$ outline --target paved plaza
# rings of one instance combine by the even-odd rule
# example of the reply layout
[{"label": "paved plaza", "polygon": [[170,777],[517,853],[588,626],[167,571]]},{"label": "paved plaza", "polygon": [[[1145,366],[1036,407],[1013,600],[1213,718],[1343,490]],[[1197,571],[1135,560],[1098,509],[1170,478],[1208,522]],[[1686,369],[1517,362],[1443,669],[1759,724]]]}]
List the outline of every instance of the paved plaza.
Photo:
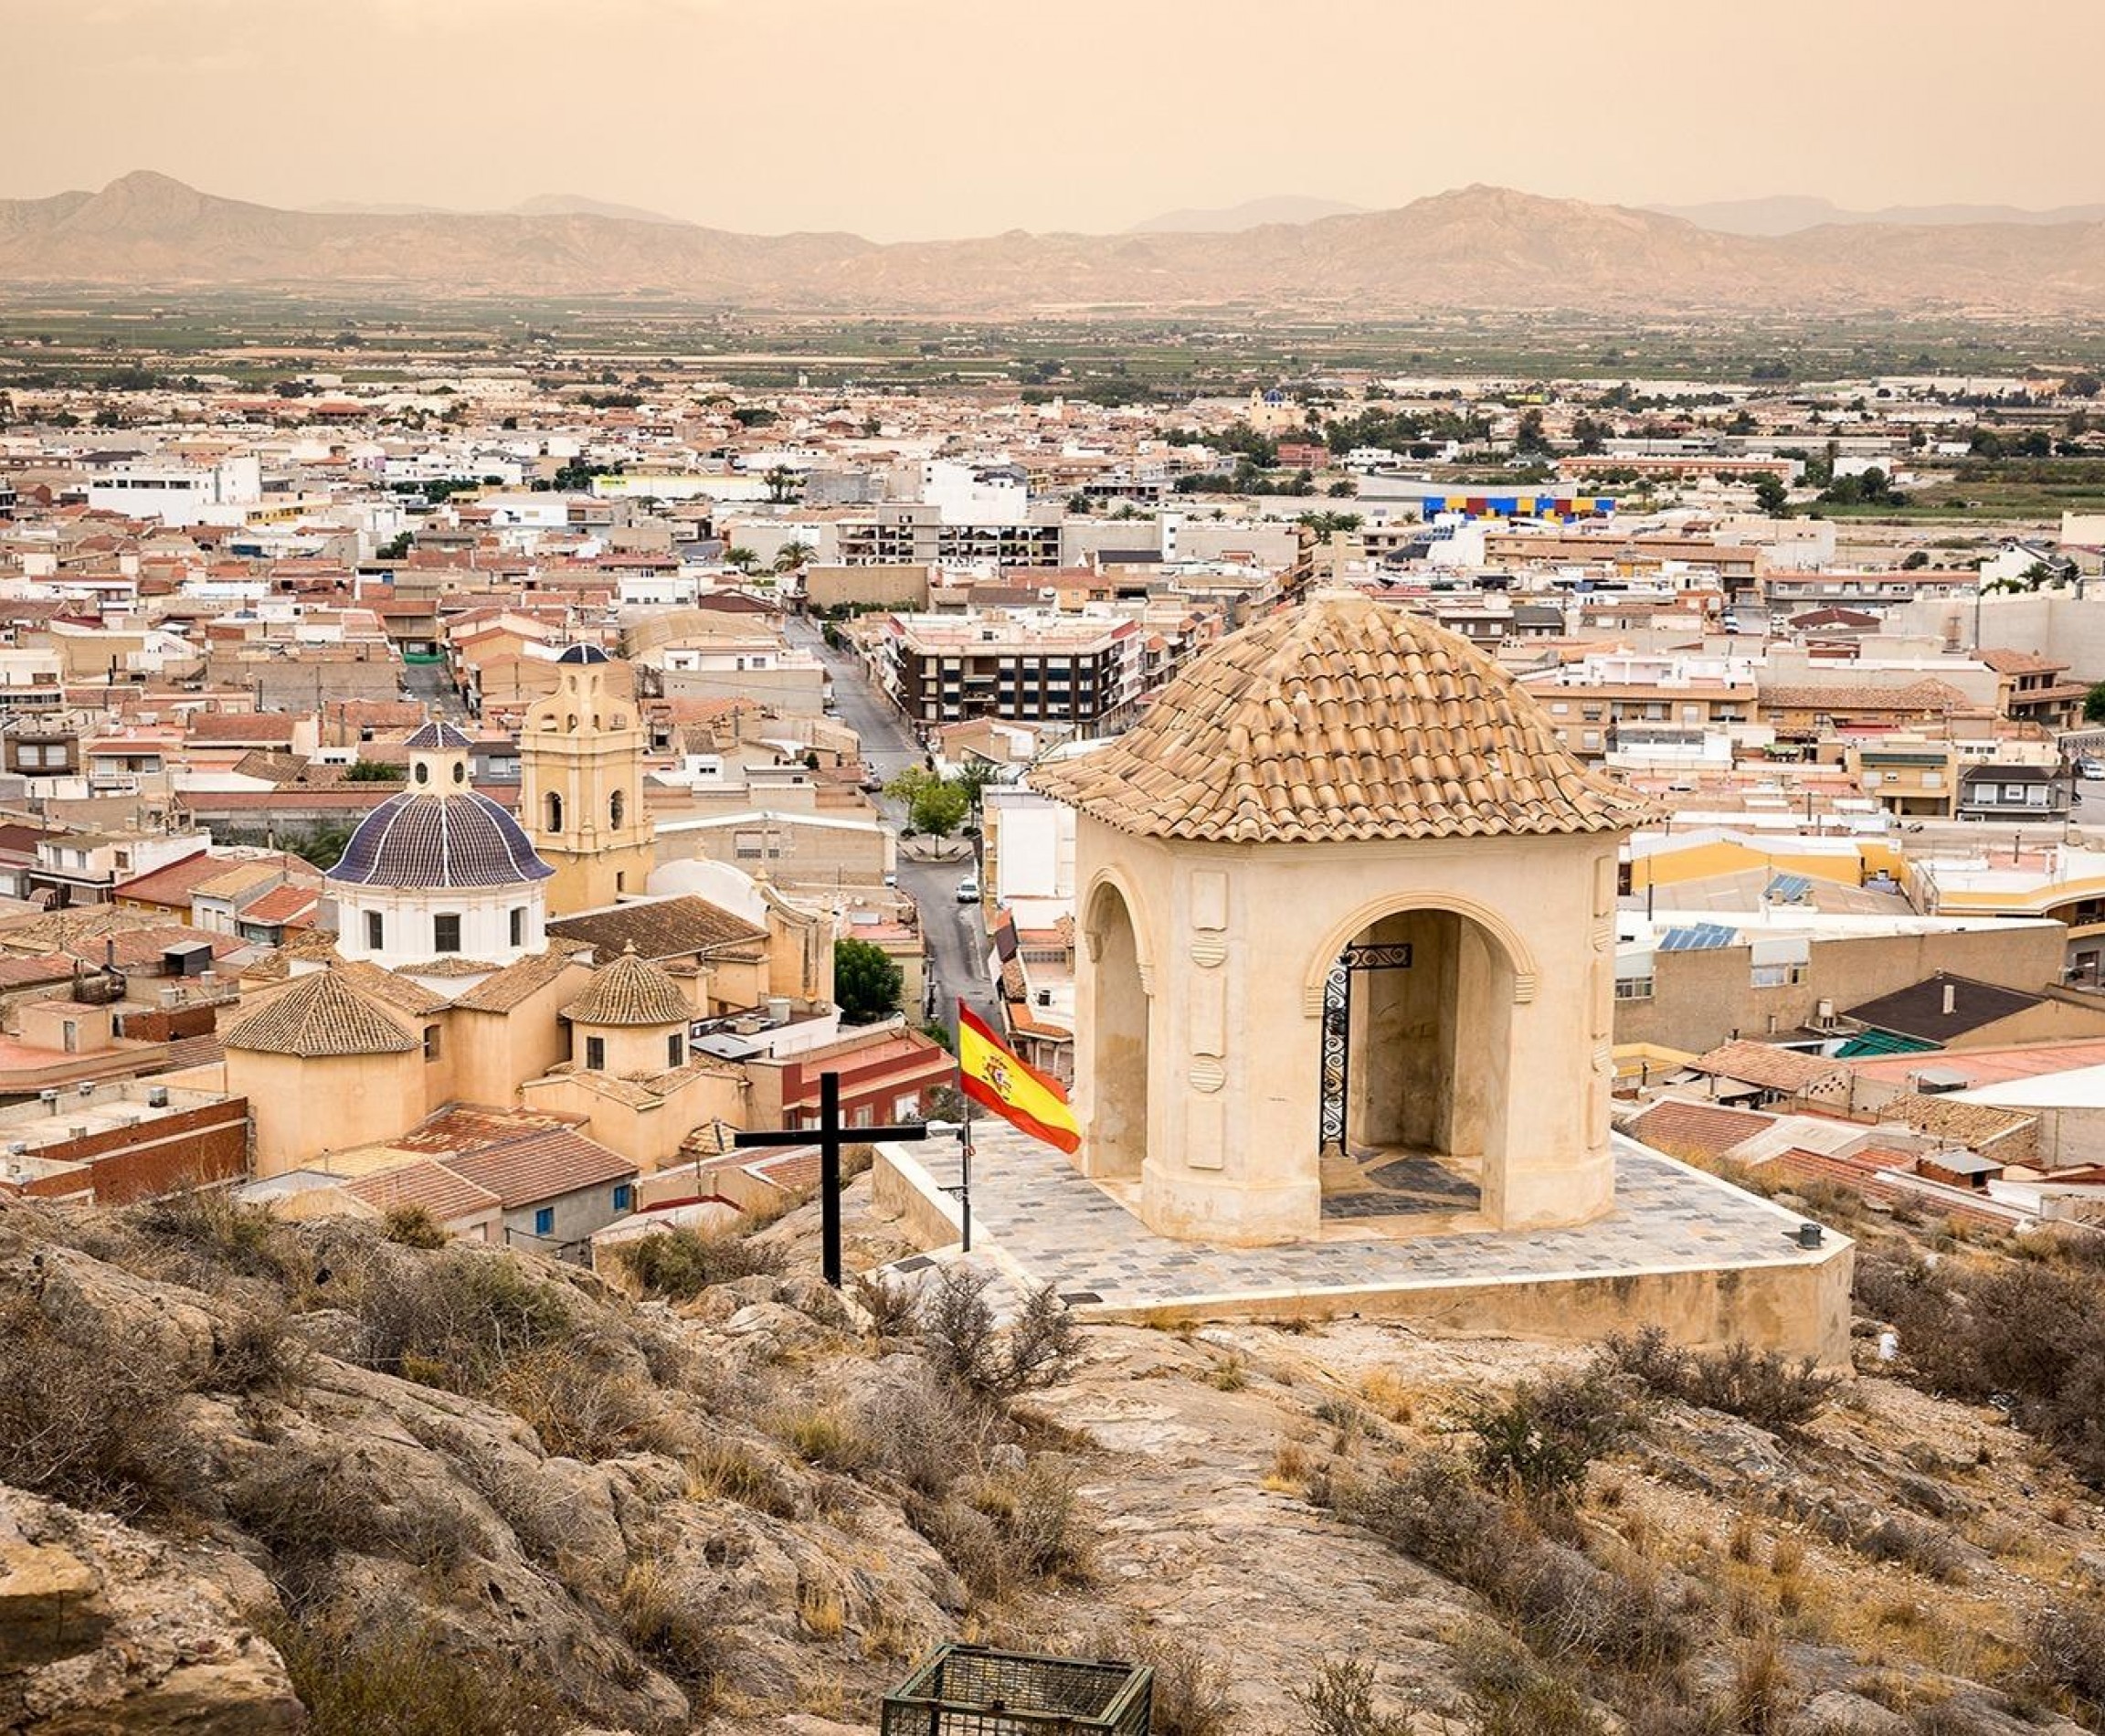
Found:
[{"label": "paved plaza", "polygon": [[[1173,1240],[1150,1233],[1122,1202],[1079,1173],[1061,1153],[1000,1124],[977,1127],[972,1195],[974,1249],[1021,1284],[1052,1286],[1068,1304],[1085,1313],[1362,1292],[1598,1280],[1656,1274],[1817,1265],[1834,1257],[1837,1237],[1811,1251],[1798,1246],[1798,1216],[1632,1141],[1616,1138],[1616,1207],[1609,1215],[1585,1226],[1545,1231],[1382,1235],[1377,1219],[1332,1222],[1321,1241],[1260,1248],[1228,1248]],[[955,1187],[960,1168],[956,1142],[939,1138],[921,1146],[883,1148],[883,1159],[926,1191]],[[939,1195],[955,1223],[955,1196]]]}]

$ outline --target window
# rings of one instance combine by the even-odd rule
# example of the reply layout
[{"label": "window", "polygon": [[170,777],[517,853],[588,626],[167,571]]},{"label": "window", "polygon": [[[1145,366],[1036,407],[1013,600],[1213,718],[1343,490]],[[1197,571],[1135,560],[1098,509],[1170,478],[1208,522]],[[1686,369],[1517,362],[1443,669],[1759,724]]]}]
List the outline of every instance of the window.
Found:
[{"label": "window", "polygon": [[424,1027],[422,1036],[424,1059],[428,1063],[437,1062],[441,1056],[441,1027],[435,1023]]},{"label": "window", "polygon": [[609,801],[609,822],[611,827],[619,829],[624,825],[626,807],[625,792],[618,788],[611,794]]},{"label": "window", "polygon": [[634,1191],[632,1185],[625,1183],[617,1185],[613,1191],[613,1210],[623,1213],[629,1211],[633,1208]]},{"label": "window", "polygon": [[535,1210],[534,1220],[534,1233],[538,1236],[553,1236],[555,1214],[553,1207],[542,1207]]},{"label": "window", "polygon": [[435,950],[440,954],[456,953],[461,949],[461,917],[457,912],[435,915],[433,921]]},{"label": "window", "polygon": [[592,1071],[604,1071],[606,1063],[606,1050],[604,1038],[598,1036],[587,1036],[586,1040],[586,1068]]},{"label": "window", "polygon": [[416,782],[420,785],[428,784],[430,778],[430,768],[428,762],[420,760],[415,765],[414,775]]},{"label": "window", "polygon": [[667,1063],[669,1067],[676,1069],[684,1064],[684,1040],[682,1034],[675,1032],[667,1037]]},{"label": "window", "polygon": [[563,828],[563,802],[559,793],[552,790],[546,793],[545,800],[545,831],[551,832],[560,832]]},{"label": "window", "polygon": [[1655,979],[1651,977],[1632,979],[1618,979],[1614,988],[1614,998],[1619,1000],[1650,1000],[1654,997]]},{"label": "window", "polygon": [[383,914],[377,911],[366,911],[365,923],[366,945],[369,950],[381,950],[384,947],[385,924]]},{"label": "window", "polygon": [[856,1107],[852,1113],[849,1125],[859,1127],[866,1127],[874,1125],[874,1110],[871,1106],[866,1105]]},{"label": "window", "polygon": [[526,912],[524,907],[513,907],[509,913],[509,945],[515,949],[524,946]]}]

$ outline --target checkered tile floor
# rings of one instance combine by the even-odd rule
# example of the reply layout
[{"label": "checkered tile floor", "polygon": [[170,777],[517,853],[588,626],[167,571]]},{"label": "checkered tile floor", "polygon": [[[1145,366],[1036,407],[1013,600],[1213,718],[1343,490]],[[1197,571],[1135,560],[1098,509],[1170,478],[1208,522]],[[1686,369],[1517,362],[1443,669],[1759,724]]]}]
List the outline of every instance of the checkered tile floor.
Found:
[{"label": "checkered tile floor", "polygon": [[[972,1198],[976,1254],[1033,1286],[1051,1283],[1070,1303],[1130,1308],[1237,1297],[1604,1276],[1631,1273],[1814,1263],[1827,1256],[1835,1243],[1809,1252],[1795,1244],[1796,1216],[1627,1140],[1617,1138],[1617,1206],[1610,1215],[1582,1227],[1553,1231],[1457,1233],[1389,1239],[1354,1223],[1333,1223],[1322,1241],[1264,1248],[1223,1248],[1153,1234],[1121,1202],[1079,1174],[1061,1153],[1003,1127],[977,1127]],[[960,1162],[954,1144],[934,1140],[924,1146],[889,1148],[896,1163],[921,1168],[940,1188],[957,1184]]]}]

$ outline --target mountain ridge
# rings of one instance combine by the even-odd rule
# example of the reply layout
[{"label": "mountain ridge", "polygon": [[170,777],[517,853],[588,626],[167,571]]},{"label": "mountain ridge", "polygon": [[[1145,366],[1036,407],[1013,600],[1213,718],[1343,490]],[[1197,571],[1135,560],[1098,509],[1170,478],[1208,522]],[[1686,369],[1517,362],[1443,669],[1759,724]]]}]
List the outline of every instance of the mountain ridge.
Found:
[{"label": "mountain ridge", "polygon": [[443,295],[646,295],[784,312],[883,312],[922,315],[1266,307],[1365,317],[1430,307],[1585,310],[2091,312],[2105,299],[2105,223],[1823,226],[1770,238],[1720,233],[1670,214],[1473,185],[1383,211],[1349,212],[1233,231],[1010,232],[965,239],[879,243],[842,231],[757,235],[581,210],[475,214],[293,211],[213,196],[152,171],[136,171],[93,193],[0,202],[0,283],[168,288],[321,285]]}]

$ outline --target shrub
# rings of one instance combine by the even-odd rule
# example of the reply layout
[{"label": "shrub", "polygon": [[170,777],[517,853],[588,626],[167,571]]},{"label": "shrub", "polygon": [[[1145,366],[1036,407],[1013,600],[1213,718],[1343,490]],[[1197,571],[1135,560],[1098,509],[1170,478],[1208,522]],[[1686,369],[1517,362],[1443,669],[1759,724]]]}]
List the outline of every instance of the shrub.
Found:
[{"label": "shrub", "polygon": [[1900,1563],[1936,1580],[1952,1583],[1965,1578],[1963,1555],[1953,1539],[1942,1530],[1893,1516],[1853,1541],[1852,1548],[1871,1560]]},{"label": "shrub", "polygon": [[710,1286],[753,1276],[777,1274],[782,1270],[783,1257],[777,1248],[735,1233],[706,1234],[678,1226],[618,1244],[615,1260],[648,1297],[686,1301]]},{"label": "shrub", "polygon": [[281,1391],[298,1382],[312,1362],[312,1354],[306,1343],[293,1333],[283,1311],[273,1308],[244,1313],[217,1334],[212,1362],[205,1381],[207,1390],[238,1394]]},{"label": "shrub", "polygon": [[1290,1690],[1308,1736],[1407,1736],[1409,1721],[1377,1712],[1373,1697],[1374,1674],[1370,1667],[1353,1658],[1336,1658],[1318,1661],[1306,1684]]},{"label": "shrub", "polygon": [[1470,1447],[1471,1462],[1479,1479],[1537,1500],[1568,1503],[1581,1487],[1592,1463],[1624,1439],[1636,1427],[1634,1408],[1623,1385],[1597,1368],[1578,1378],[1561,1377],[1536,1384],[1521,1383],[1503,1404],[1480,1403],[1464,1412],[1462,1421],[1475,1439]]},{"label": "shrub", "polygon": [[1032,1458],[1021,1473],[984,1481],[972,1496],[972,1506],[994,1520],[1008,1562],[1024,1578],[1084,1583],[1092,1572],[1094,1548],[1087,1511],[1079,1496],[1074,1474],[1044,1456]]},{"label": "shrub", "polygon": [[449,1651],[436,1630],[381,1633],[352,1626],[309,1628],[280,1622],[264,1632],[283,1657],[295,1691],[308,1713],[307,1736],[517,1736],[523,1731],[563,1729],[571,1722],[555,1688],[506,1660],[482,1659]]},{"label": "shrub", "polygon": [[394,1268],[372,1274],[357,1301],[363,1334],[361,1359],[369,1366],[429,1385],[464,1392],[484,1392],[511,1360],[569,1338],[574,1327],[570,1300],[555,1286],[534,1277],[514,1255],[454,1244],[438,1254],[398,1260]]},{"label": "shrub", "polygon": [[638,1657],[707,1700],[728,1663],[728,1630],[710,1614],[714,1602],[703,1587],[687,1583],[662,1561],[648,1557],[630,1562],[621,1583],[615,1607],[624,1638]]},{"label": "shrub", "polygon": [[207,1281],[226,1275],[279,1278],[283,1270],[273,1255],[277,1223],[269,1207],[244,1205],[225,1187],[190,1187],[174,1191],[134,1209],[132,1222],[150,1240],[205,1268]]},{"label": "shrub", "polygon": [[531,1424],[549,1455],[596,1461],[635,1449],[662,1409],[655,1389],[625,1370],[608,1366],[610,1347],[573,1341],[545,1343],[507,1361],[492,1384],[492,1396]]},{"label": "shrub", "polygon": [[799,1509],[796,1496],[775,1466],[742,1444],[725,1437],[706,1443],[684,1459],[687,1480],[686,1498],[695,1500],[727,1499],[777,1519],[794,1519]]},{"label": "shrub", "polygon": [[1697,1351],[1670,1344],[1662,1328],[1647,1327],[1633,1336],[1612,1335],[1604,1343],[1600,1364],[1614,1373],[1629,1377],[1652,1394],[1732,1414],[1774,1433],[1798,1430],[1820,1414],[1842,1381],[1839,1376],[1821,1373],[1811,1357],[1794,1363],[1775,1351],[1758,1353],[1740,1341],[1719,1352]]},{"label": "shrub", "polygon": [[853,1473],[867,1467],[878,1457],[877,1445],[854,1422],[835,1406],[808,1405],[791,1411],[776,1421],[774,1431],[804,1461],[842,1473]]},{"label": "shrub", "polygon": [[1074,1322],[1048,1285],[1031,1293],[1017,1320],[1002,1333],[984,1296],[992,1276],[956,1265],[945,1271],[923,1305],[923,1328],[930,1363],[945,1378],[982,1399],[1000,1404],[1031,1389],[1055,1385],[1070,1375],[1079,1356],[1079,1333]]},{"label": "shrub", "polygon": [[384,1234],[388,1241],[416,1249],[435,1250],[445,1245],[449,1239],[445,1231],[426,1207],[418,1204],[406,1204],[390,1207],[384,1219]]},{"label": "shrub", "polygon": [[1154,1671],[1150,1736],[1225,1736],[1235,1710],[1228,1668],[1191,1640],[1136,1621],[1128,1625],[1100,1626],[1089,1639],[1088,1649],[1095,1657],[1118,1658]]},{"label": "shrub", "polygon": [[42,1299],[20,1294],[0,1301],[0,1473],[19,1488],[82,1507],[125,1514],[170,1504],[196,1487],[202,1473],[198,1455],[175,1412],[185,1387],[156,1345],[123,1336],[99,1316],[66,1307],[60,1280],[54,1279]]},{"label": "shrub", "polygon": [[2026,1635],[2026,1673],[2047,1688],[2070,1695],[2093,1715],[2105,1713],[2105,1604],[2089,1601],[2068,1606],[2045,1610],[2034,1619]]},{"label": "shrub", "polygon": [[940,1497],[984,1460],[997,1420],[975,1399],[925,1370],[916,1369],[879,1387],[865,1403],[858,1421],[859,1431],[871,1442],[878,1466],[911,1489],[926,1497]]},{"label": "shrub", "polygon": [[872,1334],[881,1339],[910,1338],[920,1330],[920,1297],[908,1286],[858,1273],[854,1280],[857,1297],[870,1316]]}]

